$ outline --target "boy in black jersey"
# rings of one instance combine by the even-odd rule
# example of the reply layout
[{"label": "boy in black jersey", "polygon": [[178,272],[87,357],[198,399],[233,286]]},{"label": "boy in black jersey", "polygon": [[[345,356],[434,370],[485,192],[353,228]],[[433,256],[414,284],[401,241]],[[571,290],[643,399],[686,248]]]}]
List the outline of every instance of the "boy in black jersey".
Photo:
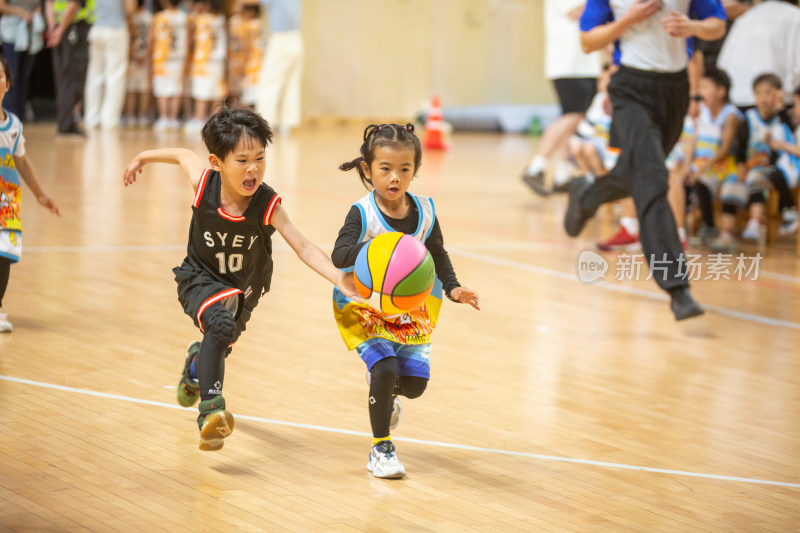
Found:
[{"label": "boy in black jersey", "polygon": [[289,219],[277,193],[263,181],[265,171],[265,148],[272,138],[272,132],[265,119],[250,109],[225,107],[216,112],[203,127],[201,135],[210,153],[208,168],[198,155],[188,149],[170,148],[143,151],[126,167],[123,180],[126,186],[135,182],[147,163],[169,163],[179,165],[190,181],[195,192],[186,259],[173,270],[178,287],[178,297],[185,311],[203,333],[203,341],[189,344],[182,375],[178,387],[178,403],[189,407],[199,399],[200,450],[219,450],[234,427],[233,416],[226,409],[222,392],[225,358],[242,331],[261,295],[269,290],[272,271],[272,235],[276,229],[305,263],[351,297],[357,296],[351,275],[337,269],[323,251],[305,238]]}]

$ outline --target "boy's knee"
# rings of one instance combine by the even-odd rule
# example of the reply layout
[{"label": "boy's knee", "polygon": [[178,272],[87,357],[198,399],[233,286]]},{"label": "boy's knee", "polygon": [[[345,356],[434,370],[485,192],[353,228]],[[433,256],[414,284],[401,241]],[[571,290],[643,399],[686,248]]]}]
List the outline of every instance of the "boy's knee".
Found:
[{"label": "boy's knee", "polygon": [[204,331],[204,341],[208,338],[215,344],[227,346],[231,341],[235,332],[235,321],[233,316],[229,310],[219,304],[215,304],[205,311],[203,315]]}]

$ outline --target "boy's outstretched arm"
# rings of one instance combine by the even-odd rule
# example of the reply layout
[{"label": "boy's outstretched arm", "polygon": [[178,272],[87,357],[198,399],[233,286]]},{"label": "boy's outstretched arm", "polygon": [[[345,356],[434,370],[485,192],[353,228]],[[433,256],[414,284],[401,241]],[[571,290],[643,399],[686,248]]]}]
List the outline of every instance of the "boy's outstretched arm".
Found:
[{"label": "boy's outstretched arm", "polygon": [[329,258],[321,249],[306,238],[289,219],[288,215],[279,202],[275,207],[270,223],[283,237],[303,262],[316,272],[338,287],[349,298],[360,301],[356,291],[352,272],[346,273],[335,267]]},{"label": "boy's outstretched arm", "polygon": [[124,172],[123,181],[125,186],[132,184],[136,181],[137,175],[142,173],[142,169],[146,164],[157,163],[161,163],[176,164],[180,166],[184,173],[191,183],[194,191],[196,190],[202,173],[206,166],[201,158],[195,153],[190,150],[181,148],[165,148],[163,149],[147,150],[140,153],[131,160]]},{"label": "boy's outstretched arm", "polygon": [[39,204],[46,208],[55,215],[60,216],[59,208],[53,200],[47,196],[39,183],[37,179],[33,167],[26,155],[14,157],[16,167],[20,175],[36,197]]}]

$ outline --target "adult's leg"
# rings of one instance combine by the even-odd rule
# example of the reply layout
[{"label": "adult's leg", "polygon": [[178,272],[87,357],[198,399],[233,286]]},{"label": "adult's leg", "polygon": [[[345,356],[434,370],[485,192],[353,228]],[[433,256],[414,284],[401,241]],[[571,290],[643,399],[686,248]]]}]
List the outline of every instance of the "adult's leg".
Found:
[{"label": "adult's leg", "polygon": [[303,42],[298,31],[297,34],[290,37],[291,39],[289,46],[292,58],[291,65],[287,73],[285,89],[280,106],[280,118],[279,123],[284,131],[296,127],[300,124],[301,116],[301,87],[304,58]]},{"label": "adult's leg", "polygon": [[125,98],[125,81],[128,63],[129,35],[127,28],[111,29],[106,46],[106,66],[104,75],[105,83],[103,102],[101,110],[100,122],[102,129],[110,129],[119,125]]},{"label": "adult's leg", "polygon": [[77,124],[75,118],[75,110],[83,95],[88,62],[88,44],[87,40],[89,25],[81,21],[74,24],[68,28],[60,44],[53,50],[54,72],[57,96],[56,100],[58,133],[69,133],[77,131]]},{"label": "adult's leg", "polygon": [[105,28],[95,27],[90,30],[88,37],[88,46],[89,50],[86,81],[84,93],[84,124],[87,129],[95,128],[100,124],[102,107],[104,98],[104,91],[108,86],[108,81],[105,77],[107,66],[106,48],[108,44],[108,36]]},{"label": "adult's leg", "polygon": [[282,118],[278,112],[280,101],[284,94],[288,74],[292,66],[293,60],[291,51],[286,48],[287,43],[279,33],[270,37],[263,60],[259,82],[259,97],[256,103],[256,108],[263,117],[274,127],[280,126]]}]

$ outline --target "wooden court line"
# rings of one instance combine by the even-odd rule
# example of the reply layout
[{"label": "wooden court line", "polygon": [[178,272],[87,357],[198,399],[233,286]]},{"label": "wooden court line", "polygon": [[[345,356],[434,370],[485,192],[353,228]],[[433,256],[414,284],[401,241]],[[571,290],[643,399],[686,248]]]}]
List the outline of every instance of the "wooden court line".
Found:
[{"label": "wooden court line", "polygon": [[[474,446],[402,437],[392,437],[397,441],[490,454],[496,454],[548,461],[563,462],[616,469],[621,469],[726,481],[797,488],[800,488],[800,483],[794,483],[750,478],[675,470],[573,458]],[[187,410],[194,412],[194,408],[185,408],[174,404],[142,399],[41,382],[10,376],[0,375],[0,380],[102,398],[172,409]],[[356,436],[371,437],[371,433],[293,422],[236,414],[237,419],[309,430]]]},{"label": "wooden court line", "polygon": [[[515,261],[508,260],[465,250],[466,246],[447,245],[448,253],[482,262],[526,271],[573,282],[582,283],[574,273],[568,273]],[[79,252],[153,252],[185,250],[185,245],[149,245],[145,246],[64,246],[42,247],[27,247],[24,251],[33,253],[64,252],[74,253]],[[726,316],[765,325],[800,330],[800,323],[783,320],[714,305],[704,304],[705,309],[713,311]],[[592,287],[597,287],[612,291],[625,293],[662,301],[668,301],[667,295],[662,292],[655,292],[623,285],[600,281],[592,284]],[[773,273],[773,278],[785,281],[800,282],[797,278]],[[279,243],[274,246],[273,251],[286,251],[291,249],[287,244]],[[320,247],[326,249],[332,249],[332,244]],[[760,270],[759,275],[764,273]]]}]

